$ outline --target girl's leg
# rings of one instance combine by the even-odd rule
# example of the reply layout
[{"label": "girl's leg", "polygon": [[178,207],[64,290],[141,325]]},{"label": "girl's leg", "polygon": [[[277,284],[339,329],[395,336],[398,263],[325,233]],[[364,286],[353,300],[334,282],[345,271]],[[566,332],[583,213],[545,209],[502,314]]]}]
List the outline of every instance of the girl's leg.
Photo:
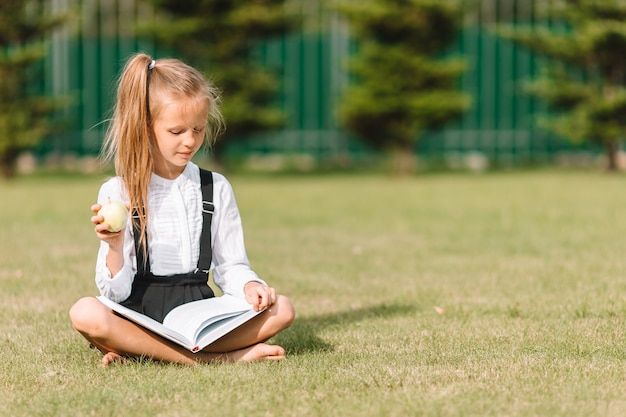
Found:
[{"label": "girl's leg", "polygon": [[70,310],[70,318],[74,328],[78,331],[91,343],[101,350],[105,355],[103,359],[103,365],[107,365],[110,361],[112,355],[107,355],[111,353],[126,357],[136,357],[145,356],[165,361],[190,364],[194,362],[190,351],[188,355],[181,349],[176,348],[165,342],[161,338],[129,321],[118,316],[96,299],[91,297],[86,297],[78,301]]},{"label": "girl's leg", "polygon": [[[195,354],[164,339],[123,318],[119,317],[96,299],[91,297],[87,297],[78,301],[70,310],[70,316],[73,326],[90,342],[100,349],[104,354],[102,364],[106,366],[118,357],[137,357],[144,356],[163,361],[185,364],[194,364],[199,361],[210,362],[215,360],[230,361],[249,361],[265,359],[283,359],[284,351],[281,347],[262,344],[250,346],[253,342],[235,349],[236,351],[201,352]],[[265,312],[258,316],[264,316]]]},{"label": "girl's leg", "polygon": [[229,352],[248,347],[255,344],[260,343],[274,336],[291,325],[295,317],[295,311],[291,303],[285,296],[279,295],[275,304],[254,318],[216,341],[207,347],[204,351],[214,353],[225,352]]}]

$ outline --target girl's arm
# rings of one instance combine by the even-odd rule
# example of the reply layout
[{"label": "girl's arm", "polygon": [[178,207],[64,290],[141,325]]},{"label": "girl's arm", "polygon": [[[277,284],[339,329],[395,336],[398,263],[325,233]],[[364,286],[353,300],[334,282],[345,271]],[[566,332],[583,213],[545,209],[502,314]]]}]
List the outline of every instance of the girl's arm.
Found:
[{"label": "girl's arm", "polygon": [[265,286],[268,285],[251,269],[244,243],[244,234],[240,215],[231,185],[222,175],[213,172],[214,184],[214,194],[215,212],[212,222],[213,276],[215,282],[223,292],[241,298],[246,298],[245,285],[251,282],[257,282]]},{"label": "girl's arm", "polygon": [[101,242],[96,263],[96,269],[95,282],[102,295],[118,302],[125,300],[130,294],[133,278],[135,274],[135,265],[134,242],[129,221],[126,227],[119,232],[113,233],[106,231],[107,225],[101,224],[102,218],[96,214],[102,203],[109,199],[126,201],[121,192],[121,186],[118,177],[108,181],[101,187],[98,197],[98,203],[91,207],[94,214],[92,221],[95,225],[95,232]]}]

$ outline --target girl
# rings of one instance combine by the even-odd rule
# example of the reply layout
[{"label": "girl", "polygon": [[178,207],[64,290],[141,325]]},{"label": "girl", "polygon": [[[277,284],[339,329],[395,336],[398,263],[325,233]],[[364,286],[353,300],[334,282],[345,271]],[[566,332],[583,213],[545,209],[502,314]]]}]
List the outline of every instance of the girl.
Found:
[{"label": "girl", "polygon": [[[82,298],[70,309],[70,318],[74,328],[103,353],[102,366],[124,358],[145,356],[162,361],[189,364],[218,360],[227,362],[282,359],[286,353],[282,347],[262,342],[290,326],[295,317],[294,309],[286,297],[279,295],[251,270],[245,251],[241,221],[231,186],[223,176],[205,171],[202,176],[212,184],[213,197],[202,194],[200,168],[190,161],[205,140],[212,145],[223,125],[217,102],[217,93],[198,71],[179,61],[171,59],[155,61],[145,54],[137,54],[128,61],[120,77],[114,114],[105,139],[104,156],[115,160],[116,176],[102,185],[97,203],[91,207],[96,235],[101,241],[97,259],[95,281],[102,295],[159,320],[176,305],[214,295],[207,284],[208,269],[212,269],[215,282],[223,292],[246,299],[257,310],[268,307],[265,311],[200,352],[193,354],[118,316],[93,297]],[[118,232],[108,232],[109,225],[97,213],[108,198],[126,202],[133,215],[126,228]],[[213,212],[207,221],[203,212]]]}]

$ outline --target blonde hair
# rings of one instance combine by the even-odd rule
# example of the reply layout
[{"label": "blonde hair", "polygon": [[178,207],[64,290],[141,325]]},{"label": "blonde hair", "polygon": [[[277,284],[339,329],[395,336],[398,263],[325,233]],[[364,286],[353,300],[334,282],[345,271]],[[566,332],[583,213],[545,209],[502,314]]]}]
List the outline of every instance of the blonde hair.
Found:
[{"label": "blonde hair", "polygon": [[158,118],[165,105],[173,100],[194,99],[207,101],[208,115],[205,132],[205,141],[209,146],[213,144],[224,127],[223,119],[218,107],[219,97],[217,89],[210,83],[195,69],[177,59],[165,59],[154,61],[147,54],[139,53],[129,59],[119,77],[116,102],[103,144],[102,155],[105,160],[114,160],[116,175],[121,178],[127,193],[132,210],[136,210],[139,216],[133,218],[133,223],[141,233],[140,244],[146,251],[145,237],[147,228],[148,208],[148,187],[154,167],[153,156],[158,149],[152,130],[152,122]]}]

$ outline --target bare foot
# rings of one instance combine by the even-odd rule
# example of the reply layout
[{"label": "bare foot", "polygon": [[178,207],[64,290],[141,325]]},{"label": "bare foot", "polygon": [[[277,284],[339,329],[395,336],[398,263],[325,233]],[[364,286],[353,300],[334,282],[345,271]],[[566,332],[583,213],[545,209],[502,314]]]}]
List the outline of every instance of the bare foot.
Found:
[{"label": "bare foot", "polygon": [[101,363],[102,367],[106,367],[112,364],[113,363],[123,363],[125,360],[122,356],[114,352],[106,352],[102,358],[102,362]]},{"label": "bare foot", "polygon": [[260,343],[250,347],[230,352],[226,355],[229,362],[250,362],[264,360],[271,360],[278,361],[284,359],[285,355],[285,351],[282,347],[274,345],[269,345],[264,343]]}]

